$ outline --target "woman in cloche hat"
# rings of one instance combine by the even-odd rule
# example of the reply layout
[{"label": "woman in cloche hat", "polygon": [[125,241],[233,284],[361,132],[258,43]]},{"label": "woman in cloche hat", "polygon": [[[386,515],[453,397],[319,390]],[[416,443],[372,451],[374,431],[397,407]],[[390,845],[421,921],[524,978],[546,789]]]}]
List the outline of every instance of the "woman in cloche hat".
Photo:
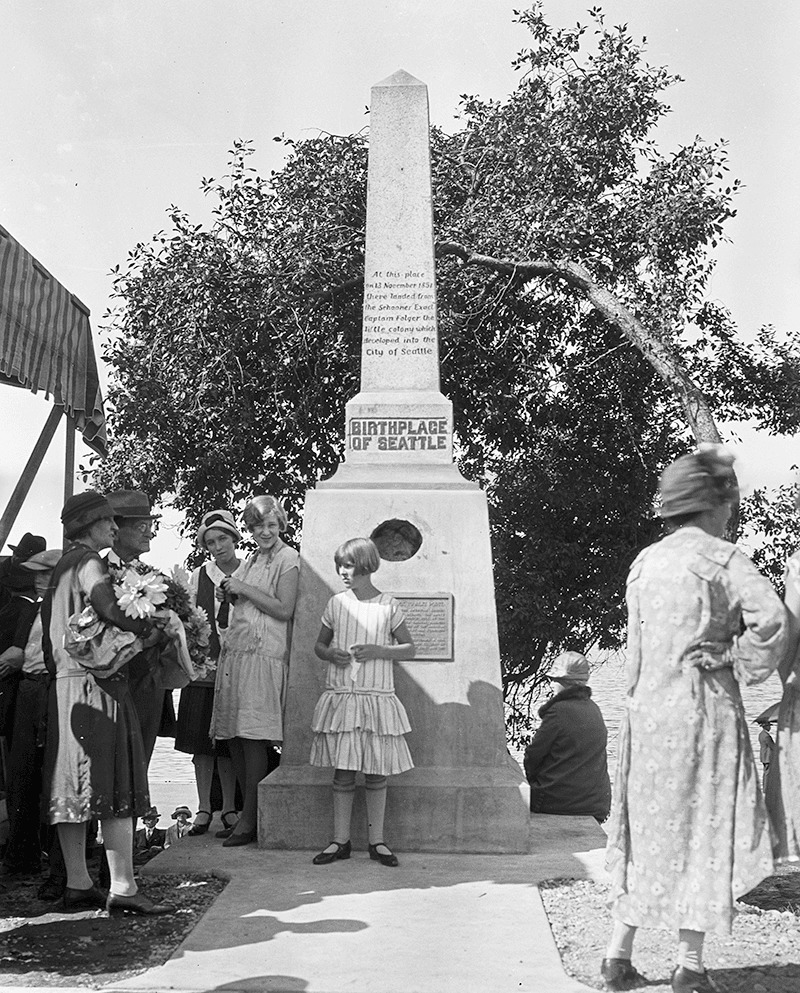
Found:
[{"label": "woman in cloche hat", "polygon": [[[221,787],[223,836],[228,836],[237,822],[235,799],[236,779],[228,745],[225,741],[214,742],[209,735],[214,698],[215,674],[195,681],[181,690],[176,728],[175,749],[192,755],[198,795],[198,811],[188,835],[193,836],[207,833],[212,817],[211,792],[215,763]],[[224,596],[217,598],[216,594],[227,577],[241,575],[245,562],[235,554],[241,537],[231,513],[226,510],[214,510],[204,514],[196,538],[197,546],[212,557],[192,573],[191,586],[197,605],[204,609],[211,625],[210,653],[215,662],[232,620],[233,598]]]},{"label": "woman in cloche hat", "polygon": [[735,901],[773,871],[770,831],[744,716],[738,683],[764,681],[783,658],[787,636],[786,612],[774,589],[739,548],[721,538],[738,494],[731,456],[720,446],[706,445],[670,464],[660,478],[660,513],[671,533],[638,555],[628,574],[627,708],[621,731],[606,859],[612,883],[614,929],[601,970],[607,989],[626,989],[643,981],[630,962],[634,936],[639,925],[678,931],[678,965],[671,978],[674,993],[712,990],[703,968],[702,951],[706,931],[730,935]]},{"label": "woman in cloche hat", "polygon": [[[43,637],[46,665],[55,677],[51,683],[44,771],[45,792],[50,822],[56,825],[67,871],[67,885],[62,902],[67,910],[101,907],[113,912],[124,910],[149,915],[171,912],[172,906],[154,903],[137,890],[132,858],[134,818],[145,814],[150,807],[145,759],[138,719],[129,692],[125,668],[103,679],[74,659],[64,647],[69,619],[90,604],[104,622],[145,640],[151,633],[150,622],[125,616],[117,604],[105,562],[98,553],[112,545],[116,532],[111,505],[100,493],[89,491],[68,498],[60,516],[70,545],[53,572],[50,596],[42,606]],[[96,887],[88,873],[85,856],[86,825],[93,816],[100,820],[112,880],[108,895]]]}]

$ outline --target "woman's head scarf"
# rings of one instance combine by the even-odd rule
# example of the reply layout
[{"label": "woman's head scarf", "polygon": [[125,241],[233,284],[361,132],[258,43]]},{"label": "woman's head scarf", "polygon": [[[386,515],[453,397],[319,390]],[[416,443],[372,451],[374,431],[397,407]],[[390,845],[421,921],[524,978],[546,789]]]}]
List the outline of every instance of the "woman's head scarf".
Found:
[{"label": "woman's head scarf", "polygon": [[738,497],[738,488],[733,467],[734,456],[721,445],[705,443],[692,453],[682,456],[666,467],[661,476],[659,490],[661,501],[658,513],[663,519],[711,510],[722,504],[735,501]]}]

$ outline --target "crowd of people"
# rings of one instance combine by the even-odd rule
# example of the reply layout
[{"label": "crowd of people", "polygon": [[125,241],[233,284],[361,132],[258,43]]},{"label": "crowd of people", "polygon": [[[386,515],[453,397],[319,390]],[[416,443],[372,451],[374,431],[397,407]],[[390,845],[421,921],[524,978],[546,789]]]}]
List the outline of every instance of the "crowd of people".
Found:
[{"label": "crowd of people", "polygon": [[[257,837],[258,784],[280,761],[292,617],[297,599],[299,554],[282,540],[288,520],[279,500],[257,495],[245,507],[241,518],[257,548],[244,559],[237,552],[243,536],[229,510],[215,509],[203,515],[196,542],[209,558],[190,575],[190,595],[207,616],[212,674],[183,686],[176,716],[168,677],[176,646],[156,614],[123,611],[115,591],[122,575],[144,567],[157,519],[146,494],[127,489],[106,494],[90,491],[68,498],[61,513],[67,549],[46,549],[43,539],[27,534],[0,569],[4,639],[0,654],[0,680],[4,735],[9,747],[7,795],[9,833],[0,870],[5,877],[36,872],[46,852],[51,874],[41,890],[43,897],[58,897],[66,911],[98,907],[147,915],[169,914],[171,905],[154,903],[138,889],[135,867],[178,840],[207,833],[212,820],[212,785],[216,776],[221,794],[222,845],[235,848],[252,843]],[[315,654],[328,663],[328,680],[314,717],[313,765],[333,767],[333,842],[313,860],[318,866],[349,856],[350,815],[357,771],[366,775],[371,858],[391,867],[399,862],[384,840],[386,776],[413,766],[404,736],[410,729],[407,716],[393,690],[393,663],[415,653],[398,601],[376,589],[370,580],[381,559],[370,539],[354,539],[337,549],[334,560],[346,590],[332,598],[323,616]],[[193,756],[199,806],[193,825],[188,807],[176,808],[174,829],[158,829],[159,812],[150,803],[147,772],[157,735],[174,734],[176,748]],[[104,858],[97,882],[90,877],[86,849],[97,836],[102,839]],[[75,635],[89,610],[91,639]]]},{"label": "crowd of people", "polygon": [[[705,933],[730,933],[736,900],[773,872],[774,858],[800,860],[800,552],[787,563],[785,602],[740,549],[722,538],[738,493],[731,457],[717,446],[704,446],[667,466],[660,479],[660,513],[667,534],[636,557],[627,579],[626,703],[613,792],[607,769],[605,724],[591,696],[588,659],[574,651],[560,655],[548,675],[559,691],[540,709],[541,725],[524,755],[533,812],[590,815],[607,825],[613,928],[600,974],[607,989],[627,989],[645,982],[631,961],[638,927],[667,928],[678,935],[675,993],[712,990],[702,962]],[[64,553],[27,534],[0,568],[1,619],[14,630],[0,656],[0,717],[10,741],[8,799],[11,832],[3,860],[6,873],[37,865],[43,838],[52,864],[63,863],[65,908],[99,906],[145,914],[169,913],[138,891],[133,858],[171,844],[150,804],[146,770],[156,736],[173,722],[177,748],[194,756],[199,809],[192,826],[188,807],[175,810],[174,840],[207,832],[212,819],[211,791],[215,771],[222,794],[222,845],[243,847],[257,838],[257,785],[277,764],[283,724],[292,618],[298,594],[299,555],[281,539],[288,522],[278,499],[254,496],[241,517],[257,548],[244,559],[238,552],[243,535],[229,510],[215,509],[203,516],[196,540],[209,558],[191,576],[192,596],[208,615],[216,674],[183,688],[176,719],[161,675],[170,640],[153,620],[127,616],[116,602],[111,576],[147,552],[155,519],[145,494],[129,490],[103,495],[91,491],[68,499],[61,516],[69,546]],[[348,858],[356,772],[365,776],[370,857],[389,867],[399,862],[383,836],[387,778],[414,766],[406,741],[409,719],[394,690],[393,663],[414,657],[415,646],[397,600],[373,585],[381,556],[371,539],[355,537],[337,548],[333,559],[345,590],[330,598],[322,617],[314,653],[327,664],[326,684],[313,715],[310,764],[332,768],[332,842],[312,860],[317,866]],[[775,739],[762,737],[763,784],[751,749],[739,686],[764,680],[777,670],[785,688]],[[69,619],[91,604],[126,664],[112,670],[88,667],[69,650]],[[87,826],[98,823],[107,858],[107,892],[90,878],[85,864]],[[46,813],[47,831],[40,829],[40,809]]]}]

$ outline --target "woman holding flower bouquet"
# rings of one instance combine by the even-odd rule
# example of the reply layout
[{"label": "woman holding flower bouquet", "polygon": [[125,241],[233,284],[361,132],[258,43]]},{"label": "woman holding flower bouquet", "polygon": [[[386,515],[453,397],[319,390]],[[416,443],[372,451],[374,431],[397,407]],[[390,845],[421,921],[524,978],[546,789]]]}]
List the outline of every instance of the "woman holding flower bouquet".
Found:
[{"label": "woman holding flower bouquet", "polygon": [[[235,791],[236,779],[228,745],[225,741],[214,742],[209,736],[213,705],[216,672],[185,686],[181,692],[176,729],[175,750],[192,754],[198,797],[198,812],[189,834],[194,836],[206,833],[212,818],[211,792],[215,765],[218,773],[222,796],[223,836],[230,835],[236,822]],[[210,659],[216,663],[233,617],[233,605],[230,598],[216,599],[216,591],[227,577],[239,578],[245,567],[245,562],[236,554],[241,535],[230,512],[225,510],[213,510],[204,515],[197,533],[197,546],[212,556],[208,561],[193,571],[191,578],[191,589],[195,603],[206,612],[211,626],[210,643]]]},{"label": "woman holding flower bouquet", "polygon": [[[101,494],[91,491],[68,498],[60,515],[66,536],[72,543],[54,570],[51,588],[42,606],[44,656],[52,677],[45,758],[45,786],[50,822],[56,825],[67,871],[67,886],[63,899],[65,910],[104,906],[110,911],[125,910],[148,915],[171,912],[172,906],[155,904],[137,891],[132,859],[134,818],[145,813],[150,806],[145,757],[137,715],[130,695],[124,663],[153,635],[149,621],[127,617],[118,606],[106,565],[97,552],[111,546],[116,532],[112,508]],[[88,873],[85,858],[86,825],[94,816],[100,820],[112,880],[108,896],[96,887]],[[80,650],[75,648],[70,620],[94,616],[94,635],[84,641]]]},{"label": "woman holding flower bouquet", "polygon": [[243,512],[244,523],[258,544],[258,549],[248,559],[240,576],[227,576],[221,581],[216,595],[219,600],[236,598],[236,606],[228,635],[222,647],[217,673],[211,731],[212,738],[227,741],[243,796],[243,809],[236,827],[223,843],[227,847],[245,845],[255,840],[257,827],[258,784],[269,772],[269,745],[283,740],[283,714],[291,621],[297,596],[299,554],[281,540],[280,535],[288,527],[286,515],[279,501],[270,496],[257,496],[248,503]]}]

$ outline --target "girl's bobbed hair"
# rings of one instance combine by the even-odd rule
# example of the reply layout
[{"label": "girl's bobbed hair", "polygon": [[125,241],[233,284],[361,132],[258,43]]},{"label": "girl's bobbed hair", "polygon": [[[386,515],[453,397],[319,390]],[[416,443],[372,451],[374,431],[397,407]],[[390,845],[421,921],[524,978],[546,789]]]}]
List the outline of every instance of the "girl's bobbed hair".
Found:
[{"label": "girl's bobbed hair", "polygon": [[380,565],[380,555],[375,544],[371,539],[359,537],[346,541],[336,550],[334,558],[337,568],[343,565],[353,565],[357,574],[362,575],[368,575],[377,571]]},{"label": "girl's bobbed hair", "polygon": [[288,527],[287,515],[280,501],[271,495],[260,495],[252,498],[245,507],[242,515],[245,525],[249,528],[263,523],[270,514],[274,514],[278,522],[280,532],[286,531]]}]

